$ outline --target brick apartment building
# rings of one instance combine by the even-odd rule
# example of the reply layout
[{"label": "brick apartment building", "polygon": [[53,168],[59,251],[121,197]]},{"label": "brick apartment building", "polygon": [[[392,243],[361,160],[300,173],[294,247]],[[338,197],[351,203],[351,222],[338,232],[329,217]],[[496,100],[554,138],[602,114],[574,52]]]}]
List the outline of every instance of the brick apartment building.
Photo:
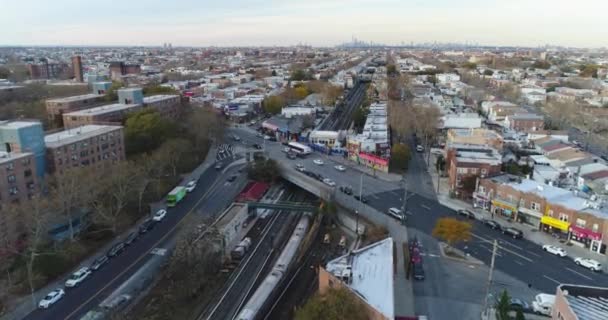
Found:
[{"label": "brick apartment building", "polygon": [[601,319],[608,319],[608,288],[568,284],[562,284],[557,287],[555,297],[555,302],[552,309],[551,320],[557,320]]},{"label": "brick apartment building", "polygon": [[575,245],[600,253],[605,253],[608,236],[608,210],[593,198],[578,192],[559,188],[532,180],[505,174],[480,180],[473,196],[474,206],[483,208],[490,211],[493,216],[511,219],[564,239]]},{"label": "brick apartment building", "polygon": [[41,79],[61,79],[68,78],[70,74],[70,68],[68,64],[64,63],[52,63],[45,62],[38,64],[28,64],[28,70],[30,74],[30,78],[34,80]]},{"label": "brick apartment building", "polygon": [[491,148],[472,145],[452,144],[447,152],[446,163],[448,172],[449,190],[457,197],[463,199],[470,199],[475,189],[477,178],[483,178],[501,173],[502,157],[496,150]]},{"label": "brick apartment building", "polygon": [[138,64],[128,64],[124,62],[119,61],[117,62],[111,62],[109,68],[110,75],[111,79],[116,80],[120,79],[122,76],[130,74],[137,74],[141,73],[141,66]]},{"label": "brick apartment building", "polygon": [[10,153],[0,151],[0,209],[7,204],[26,200],[38,191],[38,186],[34,156],[32,153]]},{"label": "brick apartment building", "polygon": [[72,67],[74,78],[77,82],[83,82],[83,72],[81,56],[73,56],[71,60],[72,62]]},{"label": "brick apartment building", "polygon": [[94,124],[122,123],[128,114],[134,112],[141,110],[143,106],[139,104],[123,104],[120,103],[116,104],[106,105],[72,112],[63,114],[63,122],[65,128],[73,128],[85,125]]},{"label": "brick apartment building", "polygon": [[521,132],[533,132],[540,131],[544,129],[544,118],[543,116],[531,113],[519,113],[507,116],[505,120],[505,125],[509,128]]},{"label": "brick apartment building", "polygon": [[452,144],[464,144],[486,146],[496,149],[498,152],[502,152],[504,142],[502,136],[494,131],[482,128],[476,129],[452,129],[448,130],[446,140],[446,146],[448,147]]},{"label": "brick apartment building", "polygon": [[180,114],[181,98],[179,95],[153,95],[155,96],[143,97],[143,103],[145,108],[151,108],[158,112],[163,118],[170,118],[175,119]]},{"label": "brick apartment building", "polygon": [[104,94],[91,94],[82,95],[51,99],[46,100],[46,110],[49,122],[51,123],[56,127],[63,127],[63,114],[92,107],[103,102]]},{"label": "brick apartment building", "polygon": [[123,126],[97,125],[86,125],[55,133],[45,136],[45,140],[47,148],[46,156],[47,158],[47,169],[49,173],[62,173],[71,168],[92,166],[99,167],[121,161],[125,159],[124,136]]}]

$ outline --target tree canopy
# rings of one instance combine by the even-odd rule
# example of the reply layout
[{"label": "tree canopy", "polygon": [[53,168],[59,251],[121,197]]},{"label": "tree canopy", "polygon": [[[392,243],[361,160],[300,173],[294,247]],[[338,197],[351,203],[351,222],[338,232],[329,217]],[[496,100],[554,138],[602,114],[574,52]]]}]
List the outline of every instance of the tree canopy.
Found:
[{"label": "tree canopy", "polygon": [[472,225],[468,222],[459,220],[455,218],[446,217],[438,219],[432,232],[433,236],[446,242],[450,246],[463,241],[467,241],[471,239],[471,231]]},{"label": "tree canopy", "polygon": [[300,309],[296,311],[295,320],[316,320],[320,319],[329,320],[340,320],[344,319],[355,320],[363,320],[368,319],[368,315],[362,303],[356,299],[354,295],[344,288],[336,289],[331,288],[325,295],[317,294],[308,300],[306,304]]},{"label": "tree canopy", "polygon": [[285,99],[283,97],[276,95],[272,95],[274,96],[269,96],[264,99],[262,104],[263,108],[266,113],[275,114],[276,114],[280,113],[282,108],[286,105]]},{"label": "tree canopy", "polygon": [[390,162],[391,170],[394,171],[407,170],[408,164],[411,157],[411,153],[409,147],[405,144],[401,143],[397,143],[392,146],[391,151],[391,155]]},{"label": "tree canopy", "polygon": [[125,124],[125,140],[126,150],[131,154],[136,154],[156,149],[159,146],[174,133],[174,125],[167,120],[162,118],[159,113],[152,110],[143,110],[130,114],[128,117]]},{"label": "tree canopy", "polygon": [[143,93],[145,96],[163,94],[179,94],[176,90],[171,87],[155,85],[151,86],[148,86],[143,88]]},{"label": "tree canopy", "polygon": [[302,69],[296,69],[292,71],[291,75],[290,80],[295,81],[301,81],[308,80],[312,77],[304,70]]}]

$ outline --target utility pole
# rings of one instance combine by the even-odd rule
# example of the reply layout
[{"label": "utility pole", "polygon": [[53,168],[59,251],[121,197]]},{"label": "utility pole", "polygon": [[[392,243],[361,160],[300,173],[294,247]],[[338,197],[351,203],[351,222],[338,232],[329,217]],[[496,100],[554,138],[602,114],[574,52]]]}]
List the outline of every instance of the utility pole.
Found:
[{"label": "utility pole", "polygon": [[436,170],[437,172],[437,189],[436,193],[439,194],[440,192],[440,176],[441,172],[440,170]]},{"label": "utility pole", "polygon": [[403,177],[404,187],[404,193],[403,202],[402,213],[403,216],[400,223],[405,224],[405,216],[407,213],[407,202],[408,194],[407,185],[407,181],[404,173]]},{"label": "utility pole", "polygon": [[490,267],[487,284],[486,287],[486,293],[484,297],[484,309],[483,309],[487,316],[488,312],[488,297],[493,277],[493,273],[495,262],[495,257],[497,252],[498,246],[497,240],[494,240]]},{"label": "utility pole", "polygon": [[356,229],[355,231],[357,235],[357,239],[359,236],[358,228],[359,214],[360,210],[361,212],[362,195],[362,186],[363,178],[363,174],[362,172],[360,176],[360,180],[359,197],[358,210],[356,210]]}]

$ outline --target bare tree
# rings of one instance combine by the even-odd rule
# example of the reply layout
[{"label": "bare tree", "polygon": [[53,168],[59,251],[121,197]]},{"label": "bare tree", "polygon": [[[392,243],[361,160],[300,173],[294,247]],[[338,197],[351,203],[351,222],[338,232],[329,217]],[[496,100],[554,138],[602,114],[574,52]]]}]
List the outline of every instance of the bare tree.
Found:
[{"label": "bare tree", "polygon": [[182,159],[183,155],[192,147],[191,143],[185,139],[177,138],[166,141],[157,151],[159,155],[163,161],[167,166],[174,177],[178,175],[179,171],[179,164]]},{"label": "bare tree", "polygon": [[94,219],[99,222],[107,226],[110,231],[117,232],[119,224],[121,223],[127,206],[129,201],[130,195],[134,188],[135,180],[133,174],[133,165],[129,162],[121,162],[101,172],[103,176],[98,180],[98,184],[103,188],[99,196],[91,202],[94,211]]},{"label": "bare tree", "polygon": [[78,168],[74,168],[61,173],[57,173],[51,177],[50,186],[50,199],[55,202],[55,205],[59,212],[63,216],[68,220],[69,230],[69,236],[71,241],[75,241],[75,233],[73,223],[74,217],[74,213],[77,209],[85,204],[87,199],[91,195],[89,187],[92,185],[88,179],[87,174],[91,171]]}]

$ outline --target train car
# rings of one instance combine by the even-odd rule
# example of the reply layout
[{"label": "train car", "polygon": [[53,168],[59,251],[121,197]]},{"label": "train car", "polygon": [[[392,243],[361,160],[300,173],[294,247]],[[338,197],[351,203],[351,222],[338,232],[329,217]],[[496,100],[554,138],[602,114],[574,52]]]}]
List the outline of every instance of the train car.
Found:
[{"label": "train car", "polygon": [[261,311],[266,307],[269,300],[276,291],[287,273],[286,273],[296,254],[300,245],[304,238],[308,229],[310,219],[308,215],[304,215],[299,221],[295,229],[269,274],[265,278],[250,298],[247,303],[239,313],[236,319],[241,320],[253,320],[262,316]]}]

